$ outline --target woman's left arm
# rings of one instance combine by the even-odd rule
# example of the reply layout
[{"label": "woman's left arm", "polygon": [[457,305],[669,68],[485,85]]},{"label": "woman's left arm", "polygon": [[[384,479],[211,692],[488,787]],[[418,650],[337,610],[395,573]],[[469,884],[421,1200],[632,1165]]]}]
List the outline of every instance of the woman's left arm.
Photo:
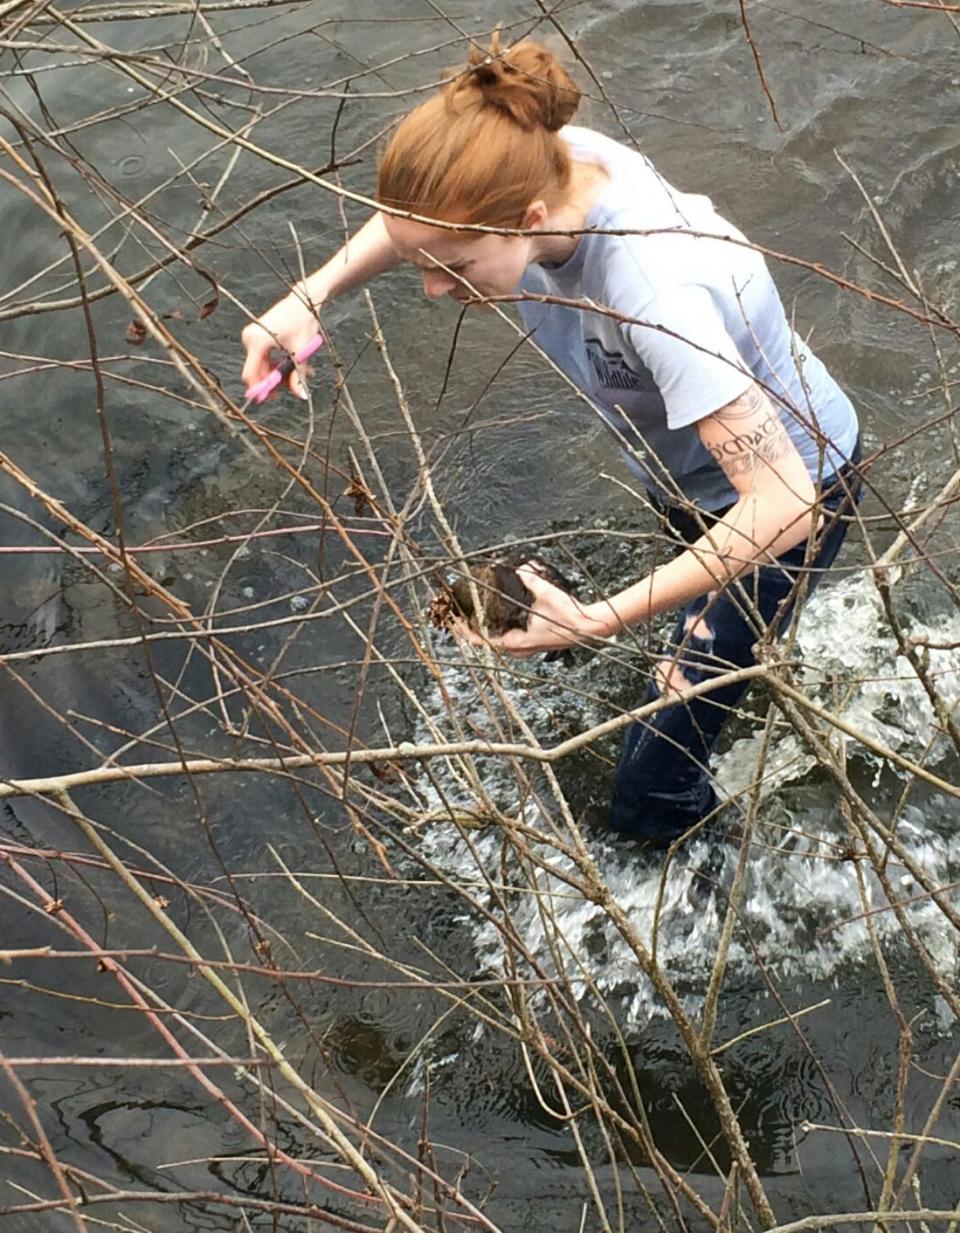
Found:
[{"label": "woman's left arm", "polygon": [[527,630],[512,630],[492,643],[510,654],[526,655],[609,636],[725,585],[751,566],[768,563],[806,538],[813,526],[816,489],[771,400],[753,383],[738,398],[696,423],[700,438],[738,493],[738,500],[717,523],[672,560],[611,597],[584,606],[525,566],[520,573],[535,599]]}]

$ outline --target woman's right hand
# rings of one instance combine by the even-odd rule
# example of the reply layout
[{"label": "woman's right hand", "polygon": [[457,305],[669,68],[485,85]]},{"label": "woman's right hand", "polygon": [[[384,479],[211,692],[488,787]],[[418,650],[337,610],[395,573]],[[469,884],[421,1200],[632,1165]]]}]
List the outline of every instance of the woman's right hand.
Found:
[{"label": "woman's right hand", "polygon": [[[294,292],[275,304],[264,314],[243,328],[241,338],[246,354],[241,376],[245,389],[249,390],[268,375],[271,370],[288,355],[294,355],[315,337],[318,328],[315,314]],[[307,391],[295,368],[285,381],[291,392],[301,399],[307,399]]]}]

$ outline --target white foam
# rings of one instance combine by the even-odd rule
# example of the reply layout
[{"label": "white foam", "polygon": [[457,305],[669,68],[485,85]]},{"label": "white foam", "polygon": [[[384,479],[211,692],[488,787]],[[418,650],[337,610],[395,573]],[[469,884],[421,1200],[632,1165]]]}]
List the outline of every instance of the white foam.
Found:
[{"label": "white foam", "polygon": [[[778,802],[784,787],[816,774],[814,760],[794,733],[783,728],[770,746],[760,798],[760,836],[767,846],[752,850],[741,920],[765,963],[776,975],[821,978],[837,974],[843,965],[867,962],[871,944],[865,922],[841,923],[887,903],[883,890],[867,863],[861,861],[862,897],[854,864],[836,858],[847,837],[840,814],[830,808],[792,820]],[[838,680],[855,686],[842,714],[857,729],[912,758],[929,760],[928,742],[939,740],[929,700],[907,661],[898,655],[870,581],[858,578],[822,590],[808,604],[798,632],[805,690],[828,706],[835,706],[833,684]],[[549,974],[562,974],[580,995],[593,980],[601,995],[619,997],[628,1022],[638,1025],[659,1011],[656,997],[639,970],[634,953],[599,907],[573,893],[562,875],[575,873],[545,840],[541,854],[552,872],[517,875],[517,886],[532,885],[538,895],[516,890],[505,895],[512,929]],[[590,850],[602,876],[644,946],[651,947],[656,932],[659,960],[694,1008],[716,952],[725,901],[721,895],[690,896],[693,871],[718,849],[698,839],[668,871],[661,897],[660,868],[639,860],[635,846],[589,833]],[[504,841],[497,826],[469,831],[469,845],[450,822],[431,822],[416,830],[425,857],[471,888],[485,875],[498,885],[504,880]],[[546,745],[557,740],[556,712],[570,729],[598,722],[597,708],[563,690],[564,680],[576,684],[569,669],[557,665],[543,669],[544,681],[535,694],[504,684],[524,721]],[[898,823],[897,837],[918,867],[937,885],[952,879],[960,865],[960,833],[939,837],[916,806],[908,803]],[[958,948],[942,913],[929,898],[904,909],[945,976],[956,971]],[[445,684],[460,722],[473,731],[504,737],[488,709],[466,671],[451,664],[445,670]],[[716,766],[718,780],[728,792],[743,788],[756,777],[761,738],[755,732],[735,741]],[[511,766],[500,759],[479,760],[485,792],[507,816],[521,817],[521,799]],[[471,918],[478,967],[498,972],[506,969],[501,932],[477,912]],[[949,706],[960,696],[960,650],[930,651],[930,667]],[[960,640],[960,620],[949,618],[935,627],[913,621],[909,635],[946,643]],[[458,809],[477,810],[477,802],[459,778],[448,772],[440,781],[444,798]],[[756,971],[756,959],[739,929],[730,954],[730,973]],[[892,911],[870,917],[879,937],[896,946],[899,926]],[[904,868],[891,859],[889,874],[903,899],[920,892]],[[441,731],[454,735],[438,690],[423,703]],[[522,809],[523,821],[548,832],[549,828],[528,798]],[[877,757],[848,741],[848,756],[882,765]],[[835,798],[820,776],[815,780],[817,800],[827,806]],[[499,919],[502,912],[495,895],[472,890]],[[725,854],[727,880],[737,853],[731,846]],[[586,666],[575,673],[586,687],[592,667]],[[444,803],[436,793],[429,804],[440,813]]]}]

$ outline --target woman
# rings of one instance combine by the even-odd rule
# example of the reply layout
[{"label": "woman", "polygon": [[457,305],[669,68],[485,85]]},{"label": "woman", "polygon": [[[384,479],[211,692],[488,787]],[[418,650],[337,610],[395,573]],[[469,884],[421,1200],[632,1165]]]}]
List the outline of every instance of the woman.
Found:
[{"label": "woman", "polygon": [[[691,687],[754,662],[754,645],[783,626],[800,592],[809,592],[837,554],[846,529],[840,514],[855,500],[858,425],[851,403],[789,325],[764,261],[703,197],[678,192],[663,180],[643,156],[591,130],[569,126],[580,98],[572,80],[547,50],[527,41],[504,51],[496,39],[488,52],[474,51],[466,69],[400,123],[380,163],[376,198],[384,206],[442,223],[507,230],[511,235],[468,231],[378,212],[336,256],[243,332],[247,387],[266,375],[275,343],[294,353],[315,333],[315,307],[405,260],[420,267],[425,294],[467,301],[525,292],[519,311],[534,340],[601,411],[682,550],[645,577],[597,603],[582,605],[525,566],[522,575],[534,598],[529,626],[494,641],[503,652],[522,656],[617,634],[669,610],[682,610],[672,644],[648,686],[647,701],[667,695],[674,703],[628,729],[616,777],[610,824],[618,831],[665,845],[714,813],[718,802],[706,765],[725,718],[746,689],[740,680],[688,697]],[[304,396],[294,373],[290,388]]]}]

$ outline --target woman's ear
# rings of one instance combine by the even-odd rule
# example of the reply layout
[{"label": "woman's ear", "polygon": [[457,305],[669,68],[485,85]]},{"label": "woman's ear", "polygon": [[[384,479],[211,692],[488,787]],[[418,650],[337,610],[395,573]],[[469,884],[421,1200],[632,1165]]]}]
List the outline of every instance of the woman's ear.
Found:
[{"label": "woman's ear", "polygon": [[541,199],[535,199],[527,206],[521,225],[521,229],[534,231],[542,228],[548,217],[549,213],[545,202]]}]

